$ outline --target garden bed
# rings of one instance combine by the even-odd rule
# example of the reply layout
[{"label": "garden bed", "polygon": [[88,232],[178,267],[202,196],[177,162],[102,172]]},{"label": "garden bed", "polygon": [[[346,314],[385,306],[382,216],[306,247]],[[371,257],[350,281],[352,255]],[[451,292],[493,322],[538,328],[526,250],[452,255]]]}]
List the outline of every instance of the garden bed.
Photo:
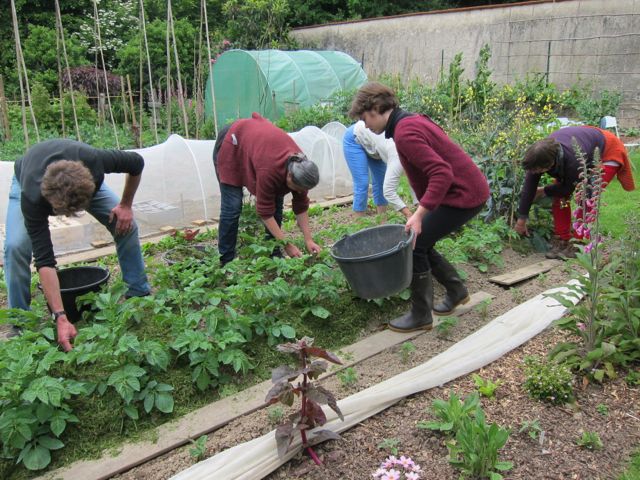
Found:
[{"label": "garden bed", "polygon": [[[505,478],[611,478],[623,468],[623,462],[639,444],[640,390],[619,380],[602,387],[591,385],[582,390],[577,388],[577,407],[553,406],[528,398],[521,385],[524,380],[523,358],[528,355],[543,355],[566,335],[554,330],[549,330],[479,372],[483,378],[502,381],[494,400],[482,399],[482,405],[488,420],[513,430],[501,457],[516,464]],[[463,397],[474,389],[472,376],[466,376],[439,388],[413,396],[342,434],[343,440],[327,442],[317,450],[327,467],[318,469],[307,455],[299,455],[267,478],[360,479],[369,477],[395,444],[398,454],[411,456],[428,474],[422,478],[455,478],[456,474],[446,458],[447,452],[442,436],[415,427],[418,421],[431,419],[427,410],[434,398],[446,398],[452,389]],[[401,346],[357,364],[351,375],[329,378],[322,384],[342,398],[426,361],[476,329],[487,321],[551,286],[562,283],[569,277],[562,266],[510,289],[504,289],[488,282],[488,277],[473,268],[465,268],[472,291],[484,290],[495,296],[490,304],[467,314],[444,336],[434,331],[421,335],[414,340],[415,351],[405,355]],[[209,456],[266,433],[275,427],[273,406],[234,421],[209,436],[205,456]],[[118,477],[122,479],[164,479],[186,468],[195,462],[186,446]],[[523,256],[507,249],[503,254],[504,266],[500,271],[509,271],[541,259],[541,255]],[[599,451],[591,451],[578,447],[575,442],[584,431],[598,431],[605,447]],[[536,421],[545,433],[542,445],[528,436],[528,432],[518,433],[524,421]]]}]

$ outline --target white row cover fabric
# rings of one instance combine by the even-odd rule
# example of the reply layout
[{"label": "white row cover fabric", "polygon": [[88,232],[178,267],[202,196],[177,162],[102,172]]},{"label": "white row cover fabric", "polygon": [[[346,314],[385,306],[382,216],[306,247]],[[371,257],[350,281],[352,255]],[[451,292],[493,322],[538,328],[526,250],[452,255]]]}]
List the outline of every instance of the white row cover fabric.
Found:
[{"label": "white row cover fabric", "polygon": [[[133,205],[135,217],[142,235],[157,232],[163,226],[170,225],[177,227],[189,226],[195,220],[217,218],[220,207],[220,191],[212,160],[215,140],[190,140],[174,134],[161,144],[133,151],[143,155],[145,166]],[[352,191],[352,179],[343,155],[342,142],[345,126],[329,126],[330,132],[326,133],[317,127],[306,127],[290,134],[306,155],[319,166],[321,183],[310,191],[309,195],[312,200],[323,201],[328,196],[349,195]],[[109,233],[91,217],[86,215],[80,219],[69,221],[77,226],[72,235],[57,234],[52,237],[55,253],[61,253],[90,247],[92,241],[109,239]],[[5,224],[9,190],[13,173],[14,162],[0,162],[0,223]],[[120,196],[123,189],[126,175],[112,174],[105,176],[105,183]],[[0,237],[0,246],[4,241]]]},{"label": "white row cover fabric", "polygon": [[[321,429],[342,432],[396,403],[407,396],[444,384],[478,369],[496,360],[535,336],[565,314],[566,309],[555,300],[547,297],[550,292],[569,292],[565,286],[546,291],[500,316],[452,347],[423,364],[342,400],[337,403],[345,418],[343,423],[331,409],[324,407],[328,420]],[[301,439],[297,436],[284,460],[278,457],[274,430],[263,436],[224,451],[173,476],[170,480],[204,480],[214,478],[218,480],[247,480],[262,479],[298,453],[301,448]]]}]

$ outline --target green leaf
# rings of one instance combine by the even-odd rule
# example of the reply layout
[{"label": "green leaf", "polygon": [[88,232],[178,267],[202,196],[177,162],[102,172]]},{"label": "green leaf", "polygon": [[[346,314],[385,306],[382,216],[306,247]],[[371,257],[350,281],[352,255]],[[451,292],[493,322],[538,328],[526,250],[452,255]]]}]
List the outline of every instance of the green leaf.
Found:
[{"label": "green leaf", "polygon": [[328,318],[330,316],[330,312],[324,308],[318,305],[311,307],[311,311],[314,316],[324,319]]},{"label": "green leaf", "polygon": [[174,401],[172,395],[165,393],[160,393],[155,396],[155,404],[157,409],[164,413],[172,413],[174,406]]},{"label": "green leaf", "polygon": [[58,439],[47,436],[37,437],[36,441],[41,445],[50,450],[56,450],[64,447],[64,443]]},{"label": "green leaf", "polygon": [[494,467],[498,470],[501,471],[506,471],[512,469],[514,465],[513,462],[505,461],[497,461]]},{"label": "green leaf", "polygon": [[40,470],[46,467],[51,462],[51,458],[50,451],[46,448],[39,445],[29,449],[27,453],[21,458],[26,468],[30,470]]},{"label": "green leaf", "polygon": [[136,407],[132,405],[126,405],[123,410],[125,414],[129,417],[134,420],[138,420],[139,419],[139,415],[138,411]]},{"label": "green leaf", "polygon": [[144,409],[148,414],[152,409],[154,404],[155,396],[153,393],[148,393],[145,398],[144,401]]},{"label": "green leaf", "polygon": [[50,426],[52,433],[58,437],[63,433],[66,427],[66,422],[63,418],[59,417],[54,417],[51,421]]},{"label": "green leaf", "polygon": [[292,339],[296,337],[296,332],[294,328],[288,325],[282,325],[281,328],[281,335],[286,338],[288,339]]},{"label": "green leaf", "polygon": [[604,370],[600,369],[596,369],[593,373],[593,378],[599,382],[602,382],[605,373]]}]

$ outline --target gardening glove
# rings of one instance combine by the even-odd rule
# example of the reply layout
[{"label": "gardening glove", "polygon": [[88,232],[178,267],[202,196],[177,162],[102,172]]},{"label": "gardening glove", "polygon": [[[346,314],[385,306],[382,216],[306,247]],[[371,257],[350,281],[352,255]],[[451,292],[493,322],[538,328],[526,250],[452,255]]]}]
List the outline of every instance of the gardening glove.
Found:
[{"label": "gardening glove", "polygon": [[112,209],[109,218],[109,223],[113,222],[114,218],[116,219],[116,223],[115,230],[116,235],[123,235],[127,233],[132,229],[133,223],[133,213],[131,207],[126,206],[121,204],[119,204]]},{"label": "gardening glove", "polygon": [[527,226],[527,219],[523,218],[519,218],[514,226],[514,230],[520,235],[529,236],[529,234]]},{"label": "gardening glove", "polygon": [[60,316],[56,321],[57,333],[57,341],[61,348],[66,352],[70,351],[73,348],[71,342],[77,335],[77,331],[74,325],[64,316]]},{"label": "gardening glove", "polygon": [[289,257],[300,257],[302,256],[302,252],[294,245],[290,243],[284,247],[286,252]]}]

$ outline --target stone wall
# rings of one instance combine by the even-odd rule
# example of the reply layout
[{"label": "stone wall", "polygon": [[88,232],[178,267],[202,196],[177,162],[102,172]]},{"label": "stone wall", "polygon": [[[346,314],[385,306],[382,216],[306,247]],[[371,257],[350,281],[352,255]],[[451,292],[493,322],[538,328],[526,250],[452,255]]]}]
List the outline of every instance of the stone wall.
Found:
[{"label": "stone wall", "polygon": [[563,89],[581,80],[595,88],[621,92],[624,97],[618,115],[618,124],[627,127],[640,125],[640,0],[561,0],[533,2],[408,15],[296,29],[292,34],[304,48],[334,49],[344,51],[360,61],[370,78],[386,73],[399,74],[403,80],[417,78],[431,83],[437,79],[442,67],[447,68],[455,53],[462,52],[465,75],[473,76],[479,49],[489,43],[492,53],[490,67],[493,71],[493,79],[499,82],[510,82],[529,73],[547,74],[550,81]]}]

